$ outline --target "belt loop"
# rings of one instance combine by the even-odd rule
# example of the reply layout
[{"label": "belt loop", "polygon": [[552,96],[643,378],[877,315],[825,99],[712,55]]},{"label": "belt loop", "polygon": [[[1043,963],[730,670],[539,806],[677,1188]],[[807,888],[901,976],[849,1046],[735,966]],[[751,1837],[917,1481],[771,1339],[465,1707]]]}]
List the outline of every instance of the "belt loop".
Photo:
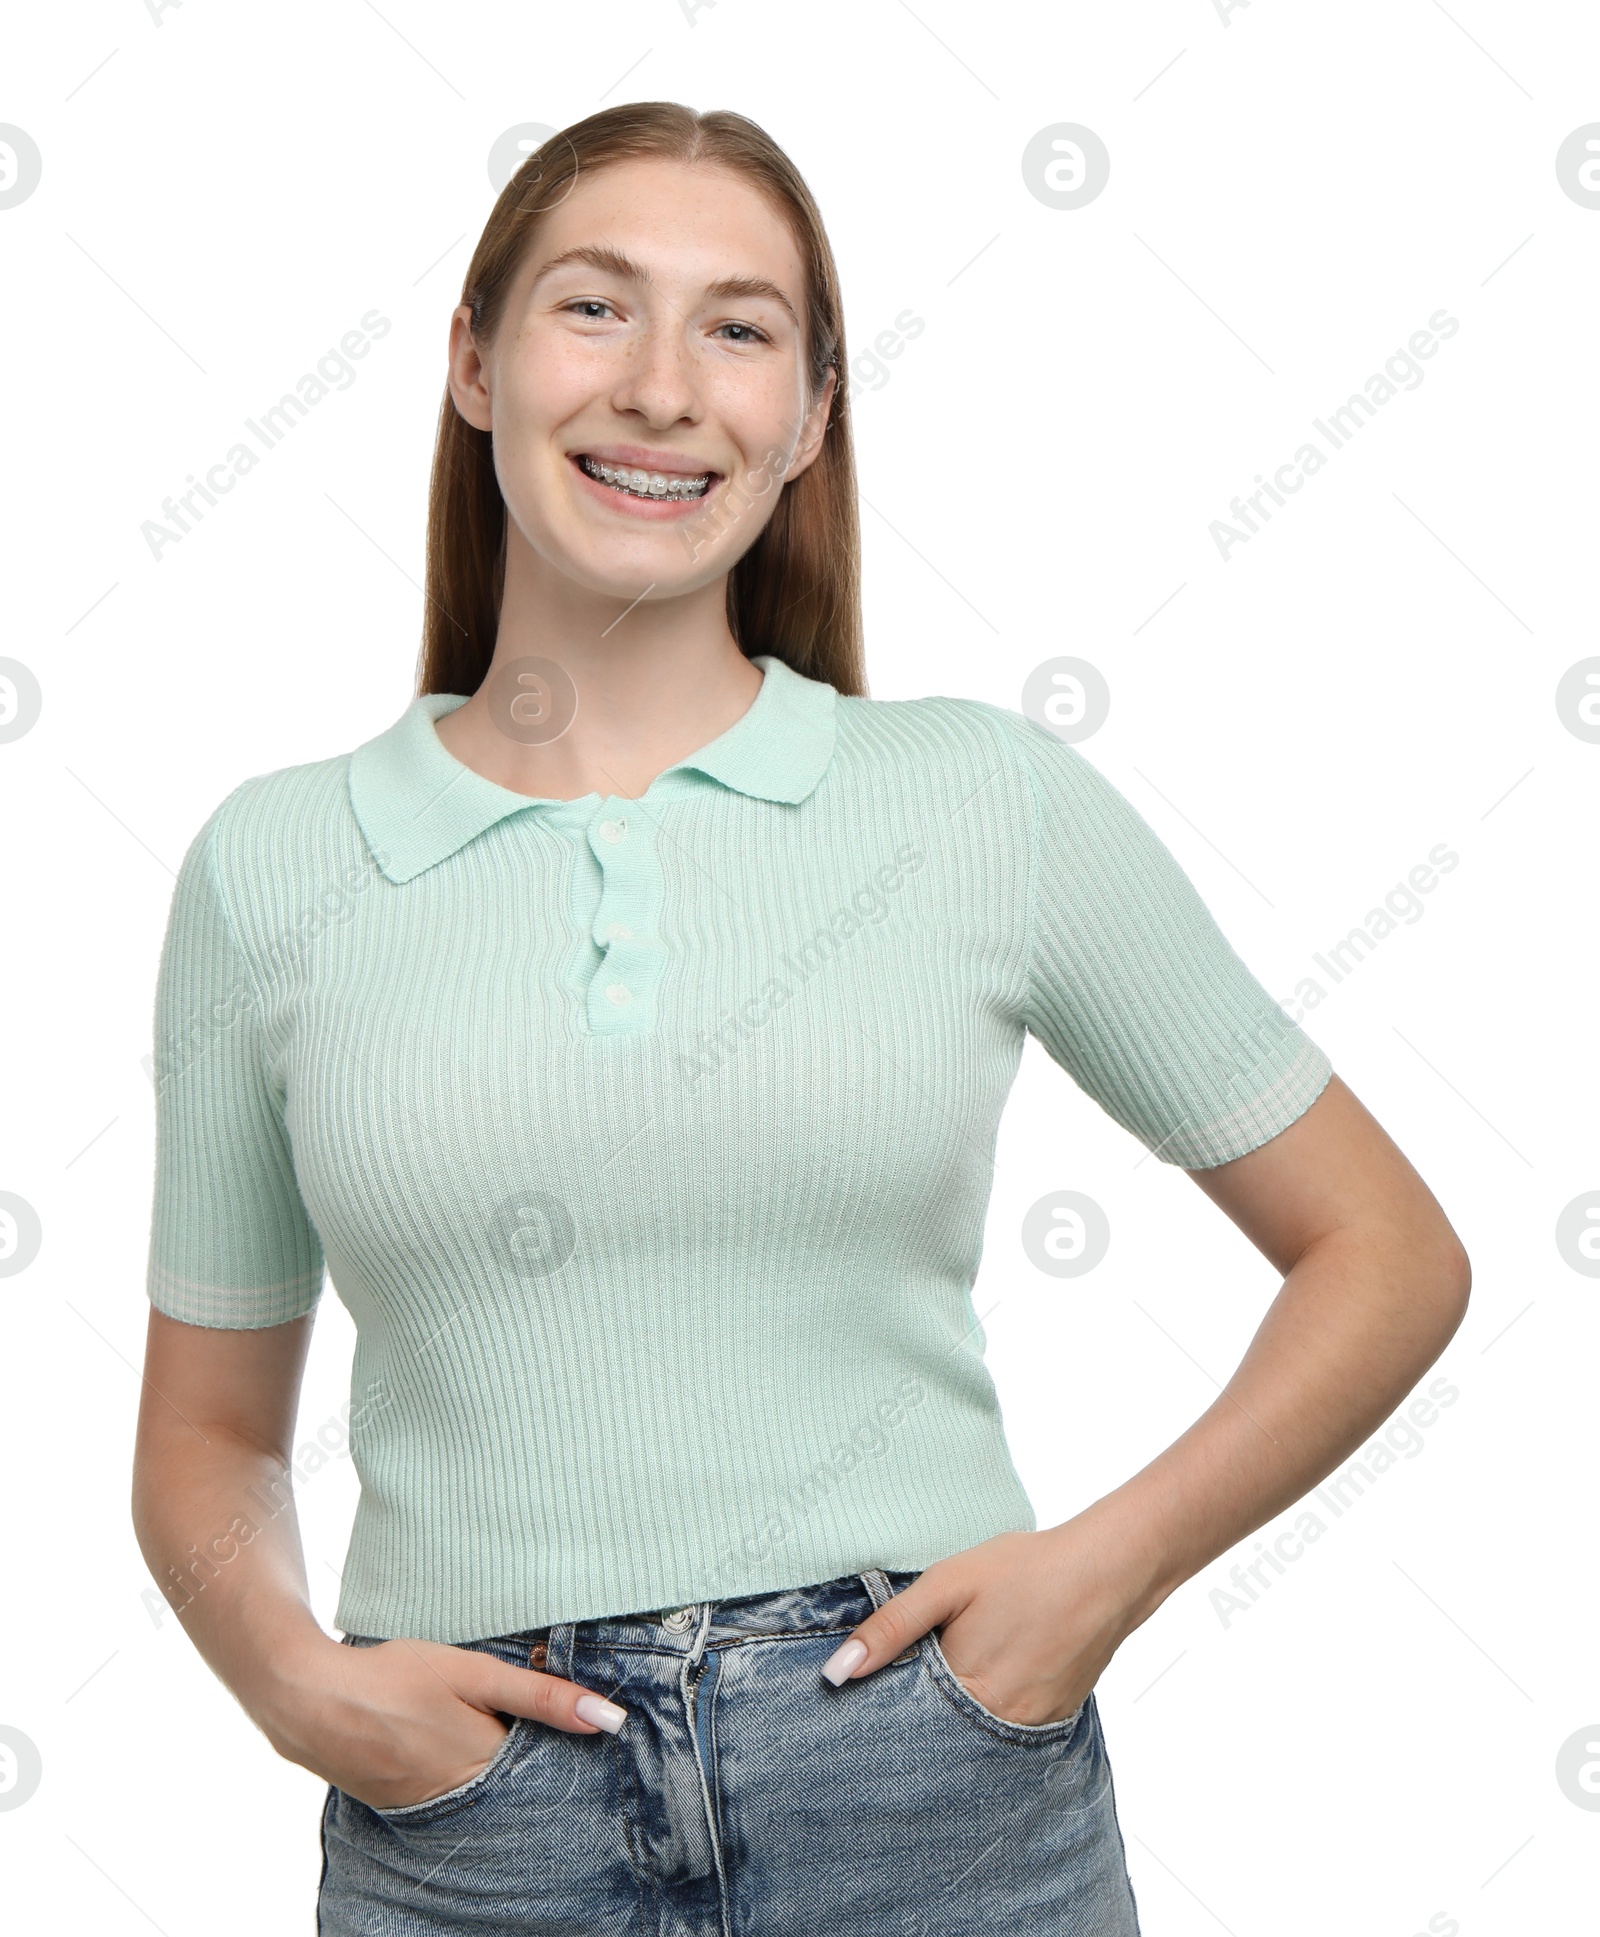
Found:
[{"label": "belt loop", "polygon": [[[883,1569],[873,1567],[861,1571],[859,1577],[872,1600],[875,1610],[880,1609],[889,1599],[893,1598],[895,1590],[891,1586]],[[895,1658],[893,1666],[913,1660],[919,1651],[920,1642],[913,1642]]]},{"label": "belt loop", "polygon": [[687,1663],[692,1670],[697,1670],[701,1664],[706,1649],[715,1603],[704,1602],[695,1605],[694,1610],[697,1616],[692,1639],[687,1654]]},{"label": "belt loop", "polygon": [[570,1680],[577,1623],[567,1622],[549,1626],[544,1639],[533,1646],[529,1665],[553,1676]]},{"label": "belt loop", "polygon": [[870,1567],[860,1571],[858,1576],[872,1601],[875,1610],[882,1607],[892,1595],[889,1583],[883,1569],[876,1567]]}]

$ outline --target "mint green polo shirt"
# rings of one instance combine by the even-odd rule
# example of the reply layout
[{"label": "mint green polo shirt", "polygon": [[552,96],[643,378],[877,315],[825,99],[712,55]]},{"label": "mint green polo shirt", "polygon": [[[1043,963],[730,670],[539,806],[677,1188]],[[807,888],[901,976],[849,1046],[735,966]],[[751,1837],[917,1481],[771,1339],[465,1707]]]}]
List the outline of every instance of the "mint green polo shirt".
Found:
[{"label": "mint green polo shirt", "polygon": [[873,1565],[912,1570],[1036,1519],[1011,1460],[972,1302],[1000,1117],[1028,1032],[1113,1121],[1166,1163],[1203,1169],[1276,1136],[1321,1093],[1332,1066],[1251,975],[1157,836],[1084,755],[1016,712],[969,699],[857,699],[763,654],[760,693],[736,725],[656,778],[640,798],[537,799],[501,788],[455,760],[433,727],[463,696],[425,695],[354,752],[249,778],[217,806],[186,853],[174,894],[156,995],[156,1163],[147,1296],[173,1319],[222,1329],[278,1326],[314,1309],[327,1274],[355,1324],[348,1441],[361,1489],[335,1620],[346,1631],[453,1641],[810,1583]]}]

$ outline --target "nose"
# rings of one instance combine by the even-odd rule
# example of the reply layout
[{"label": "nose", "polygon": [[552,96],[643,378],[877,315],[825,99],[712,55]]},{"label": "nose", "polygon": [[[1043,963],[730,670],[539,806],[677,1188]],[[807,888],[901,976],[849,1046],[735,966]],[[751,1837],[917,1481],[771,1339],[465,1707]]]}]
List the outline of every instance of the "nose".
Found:
[{"label": "nose", "polygon": [[696,421],[700,415],[691,347],[685,341],[681,319],[674,315],[651,318],[630,344],[612,396],[618,410],[634,412],[654,427],[665,429],[682,420]]}]

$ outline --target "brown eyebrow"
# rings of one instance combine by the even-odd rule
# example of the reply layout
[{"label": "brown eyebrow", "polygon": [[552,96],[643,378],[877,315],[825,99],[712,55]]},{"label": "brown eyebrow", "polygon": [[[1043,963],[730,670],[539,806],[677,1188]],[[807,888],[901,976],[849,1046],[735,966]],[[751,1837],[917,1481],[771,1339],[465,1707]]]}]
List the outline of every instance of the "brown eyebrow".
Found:
[{"label": "brown eyebrow", "polygon": [[[557,268],[577,263],[637,284],[649,285],[653,280],[644,267],[611,245],[577,245],[548,260],[537,270],[533,286]],[[707,285],[707,295],[719,299],[766,298],[777,302],[789,316],[798,332],[801,327],[799,318],[784,290],[768,278],[750,275],[725,277]]]}]

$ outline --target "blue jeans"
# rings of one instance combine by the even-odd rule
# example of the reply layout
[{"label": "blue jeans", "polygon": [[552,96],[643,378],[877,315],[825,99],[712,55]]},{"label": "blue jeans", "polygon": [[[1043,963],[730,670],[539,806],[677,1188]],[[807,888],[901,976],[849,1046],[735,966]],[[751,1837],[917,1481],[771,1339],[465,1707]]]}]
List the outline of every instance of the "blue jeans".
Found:
[{"label": "blue jeans", "polygon": [[468,1644],[515,1666],[537,1665],[621,1702],[630,1712],[619,1734],[577,1735],[519,1717],[487,1766],[459,1788],[419,1804],[379,1811],[330,1786],[322,1819],[324,1862],[318,1905],[319,1937],[426,1937],[463,1930],[498,1937],[982,1937],[1139,1937],[1109,1765],[1093,1694],[1064,1720],[1027,1726],[993,1716],[953,1677],[934,1631],[869,1676],[834,1689],[818,1672],[845,1635],[917,1575],[874,1568],[822,1584],[631,1616],[589,1620]]}]

